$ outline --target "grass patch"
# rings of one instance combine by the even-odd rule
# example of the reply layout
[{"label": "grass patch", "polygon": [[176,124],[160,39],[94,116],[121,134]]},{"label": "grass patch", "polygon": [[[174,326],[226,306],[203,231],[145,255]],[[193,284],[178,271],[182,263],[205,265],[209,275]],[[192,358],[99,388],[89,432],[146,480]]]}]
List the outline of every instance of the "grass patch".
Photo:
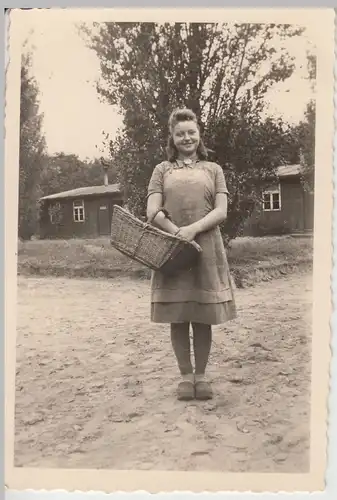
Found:
[{"label": "grass patch", "polygon": [[281,237],[239,238],[233,241],[228,251],[228,258],[230,266],[235,282],[238,287],[244,287],[253,285],[258,282],[271,280],[278,277],[297,272],[306,272],[312,270],[313,252],[313,238],[294,238],[290,236],[279,236]]},{"label": "grass patch", "polygon": [[[75,277],[110,278],[125,276],[143,278],[150,278],[150,270],[126,257],[111,247],[108,237],[99,239],[47,240],[37,240],[18,243],[18,274],[23,275],[59,276]],[[234,279],[238,287],[250,286],[257,282],[269,280],[290,273],[310,270],[312,265],[313,243],[311,238],[293,238],[289,236],[281,237],[241,238],[234,240],[228,250],[228,258]]]}]

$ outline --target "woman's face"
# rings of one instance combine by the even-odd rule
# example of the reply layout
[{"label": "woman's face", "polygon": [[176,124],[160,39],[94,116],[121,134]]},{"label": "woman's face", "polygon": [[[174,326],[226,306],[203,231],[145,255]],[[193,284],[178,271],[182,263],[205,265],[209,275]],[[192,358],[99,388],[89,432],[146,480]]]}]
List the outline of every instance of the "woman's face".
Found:
[{"label": "woman's face", "polygon": [[179,153],[185,156],[189,156],[193,155],[196,151],[198,147],[200,140],[200,136],[198,127],[196,123],[192,121],[186,121],[182,122],[178,122],[175,126],[172,133],[173,141]]}]

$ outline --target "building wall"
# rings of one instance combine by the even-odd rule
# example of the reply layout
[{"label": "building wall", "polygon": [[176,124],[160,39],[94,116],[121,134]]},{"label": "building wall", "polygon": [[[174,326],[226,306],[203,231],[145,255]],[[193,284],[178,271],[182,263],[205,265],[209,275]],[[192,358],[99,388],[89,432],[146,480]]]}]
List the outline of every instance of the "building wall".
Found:
[{"label": "building wall", "polygon": [[304,193],[304,224],[305,230],[309,231],[313,231],[314,227],[314,193],[310,193],[306,191]]},{"label": "building wall", "polygon": [[263,211],[262,204],[256,208],[252,215],[246,222],[244,229],[244,235],[256,236],[272,234],[285,234],[293,232],[299,232],[313,229],[313,196],[305,192],[299,178],[290,178],[280,180],[281,202],[281,210]]},{"label": "building wall", "polygon": [[[281,179],[280,185],[281,191],[281,209],[273,211],[262,211],[262,205],[256,208],[252,215],[246,222],[243,232],[245,236],[257,236],[288,233],[313,229],[314,196],[304,191],[298,178]],[[73,217],[73,199],[59,200],[53,200],[53,204],[59,201],[63,215],[62,221],[58,224],[51,224],[48,210],[48,203],[45,204],[40,223],[40,238],[86,238],[97,237],[110,234],[110,229],[113,204],[123,205],[121,194],[108,195],[84,198],[85,210],[85,222],[74,222]],[[102,211],[100,207],[107,207]]]},{"label": "building wall", "polygon": [[[73,199],[51,200],[45,204],[40,223],[40,237],[43,238],[86,238],[97,237],[110,234],[110,229],[113,205],[116,204],[122,205],[121,195],[113,195],[96,196],[98,197],[79,198],[84,200],[85,218],[84,222],[78,222],[74,221],[73,212]],[[61,208],[62,218],[59,223],[52,223],[49,216],[48,207],[56,203],[60,203]]]}]

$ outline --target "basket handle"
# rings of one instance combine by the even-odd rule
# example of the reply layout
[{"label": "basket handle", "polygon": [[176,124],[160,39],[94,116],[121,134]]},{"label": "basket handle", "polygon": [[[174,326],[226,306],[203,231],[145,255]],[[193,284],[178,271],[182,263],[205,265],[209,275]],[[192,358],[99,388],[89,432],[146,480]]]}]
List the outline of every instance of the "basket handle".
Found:
[{"label": "basket handle", "polygon": [[170,220],[171,220],[171,218],[168,212],[165,208],[161,207],[157,209],[151,217],[147,219],[147,224],[152,224],[154,220],[158,214],[159,212],[163,212],[166,218]]},{"label": "basket handle", "polygon": [[[149,218],[148,218],[145,226],[144,229],[149,225],[151,225],[155,218],[158,214],[159,212],[163,212],[166,218],[170,220],[171,221],[172,220],[169,213],[165,208],[161,207],[155,211],[153,215]],[[202,250],[199,244],[194,241],[193,241],[189,243],[192,244],[200,253]],[[139,245],[142,238],[144,234],[144,231],[143,231],[139,239],[135,252],[137,251]],[[173,235],[176,236],[179,232],[179,228],[178,231]]]},{"label": "basket handle", "polygon": [[134,256],[138,249],[138,248],[143,237],[144,236],[146,227],[148,227],[148,225],[152,225],[152,223],[158,214],[159,212],[163,212],[168,219],[171,220],[170,216],[168,212],[165,208],[161,207],[159,208],[158,208],[150,218],[148,218],[146,223],[140,236],[136,246],[133,253]]}]

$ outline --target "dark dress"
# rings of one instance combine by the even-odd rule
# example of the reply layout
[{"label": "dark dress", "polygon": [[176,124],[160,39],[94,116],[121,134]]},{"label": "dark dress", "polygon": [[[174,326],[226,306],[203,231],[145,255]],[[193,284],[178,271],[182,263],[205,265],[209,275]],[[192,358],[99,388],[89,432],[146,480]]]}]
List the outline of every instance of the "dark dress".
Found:
[{"label": "dark dress", "polygon": [[[236,309],[233,291],[234,286],[230,274],[226,254],[219,227],[197,235],[196,242],[203,248],[199,264],[194,268],[169,277],[165,276],[159,271],[153,272],[151,286],[151,321],[158,323],[168,323],[191,322],[210,324],[221,324],[236,317]],[[155,167],[148,188],[148,195],[155,193],[161,193],[163,197],[163,205],[168,211],[174,223],[179,227],[188,225],[198,221],[214,209],[216,193],[228,193],[224,175],[221,167],[214,163],[200,160],[193,166],[186,166],[178,162],[173,163],[165,161]]]}]

